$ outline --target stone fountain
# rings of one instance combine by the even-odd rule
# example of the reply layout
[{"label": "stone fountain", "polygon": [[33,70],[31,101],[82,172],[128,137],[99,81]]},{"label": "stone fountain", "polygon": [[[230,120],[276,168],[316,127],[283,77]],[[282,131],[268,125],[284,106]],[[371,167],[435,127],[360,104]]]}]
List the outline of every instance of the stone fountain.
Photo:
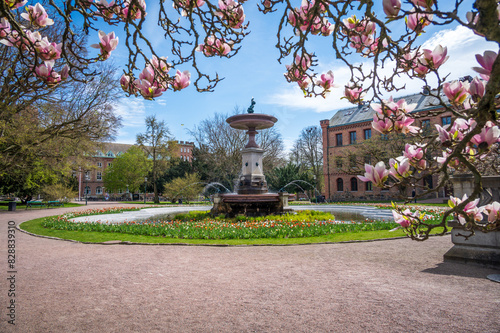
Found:
[{"label": "stone fountain", "polygon": [[252,97],[251,105],[248,109],[247,113],[229,117],[226,121],[233,128],[241,130],[246,130],[249,138],[248,143],[242,151],[242,169],[240,177],[236,182],[235,193],[217,194],[214,198],[214,205],[211,212],[214,215],[224,214],[228,217],[233,217],[237,215],[256,216],[262,216],[272,214],[279,214],[289,211],[288,206],[288,193],[284,192],[280,193],[268,193],[268,189],[263,170],[263,165],[262,160],[264,152],[254,140],[258,130],[272,128],[278,119],[270,115],[254,113],[253,107],[256,103]]}]

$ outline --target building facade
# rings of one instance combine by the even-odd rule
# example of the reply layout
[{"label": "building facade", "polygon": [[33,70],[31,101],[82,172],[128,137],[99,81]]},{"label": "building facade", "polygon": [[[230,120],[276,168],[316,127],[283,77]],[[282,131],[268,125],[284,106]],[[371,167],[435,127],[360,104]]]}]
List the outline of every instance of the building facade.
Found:
[{"label": "building facade", "polygon": [[[377,188],[373,184],[360,181],[355,174],[346,173],[345,163],[351,163],[345,160],[348,150],[354,151],[353,147],[377,135],[382,136],[382,134],[372,128],[373,118],[376,112],[368,105],[359,105],[354,107],[340,110],[330,119],[320,120],[323,138],[323,157],[324,195],[327,200],[350,200],[354,199],[367,200],[373,199],[377,200],[392,199],[397,197],[402,190],[394,187],[389,190]],[[418,118],[415,123],[423,129],[434,130],[435,124],[444,125],[450,124],[452,119],[451,111],[435,115],[434,111],[442,111],[443,107],[438,105],[437,99],[427,94],[416,94],[395,99],[395,100],[404,99],[409,104],[416,103],[417,105],[413,113],[418,113]],[[425,177],[420,185],[434,188],[438,180],[436,175]],[[379,161],[372,161],[370,156],[357,156],[355,162],[365,163],[373,165]],[[405,195],[409,197],[413,195],[413,191],[420,193],[422,189],[404,189]],[[445,196],[445,189],[438,191],[438,196]],[[401,151],[394,157],[402,155]]]},{"label": "building facade", "polygon": [[[127,188],[117,193],[109,193],[104,186],[104,175],[107,168],[112,165],[116,158],[127,151],[134,145],[129,144],[113,143],[104,143],[104,150],[97,150],[95,155],[91,157],[91,168],[74,173],[77,178],[78,176],[79,200],[85,200],[85,198],[96,200],[109,198],[114,199],[127,197]],[[176,152],[176,156],[185,161],[191,162],[193,158],[193,153],[194,143],[185,141],[176,141],[177,147]]]}]

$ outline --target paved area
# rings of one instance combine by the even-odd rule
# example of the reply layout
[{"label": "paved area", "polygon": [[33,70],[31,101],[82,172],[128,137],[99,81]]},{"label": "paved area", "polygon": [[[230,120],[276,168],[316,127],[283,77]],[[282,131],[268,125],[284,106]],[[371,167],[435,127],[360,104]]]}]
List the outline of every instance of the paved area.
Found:
[{"label": "paved area", "polygon": [[500,284],[486,279],[488,274],[499,274],[498,270],[477,266],[443,262],[443,254],[452,246],[449,237],[435,237],[422,243],[405,239],[358,243],[275,247],[270,246],[236,247],[115,245],[91,245],[34,237],[20,232],[16,232],[15,327],[7,323],[10,281],[7,265],[7,227],[10,220],[17,223],[37,217],[56,214],[73,209],[62,208],[0,213],[0,309],[0,332],[499,332]]}]

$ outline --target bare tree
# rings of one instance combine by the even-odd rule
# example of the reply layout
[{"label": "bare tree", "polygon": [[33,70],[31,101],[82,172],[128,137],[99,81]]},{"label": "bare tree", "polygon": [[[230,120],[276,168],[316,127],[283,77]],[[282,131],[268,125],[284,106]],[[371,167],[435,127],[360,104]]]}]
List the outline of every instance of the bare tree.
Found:
[{"label": "bare tree", "polygon": [[169,160],[172,156],[175,145],[171,138],[171,134],[165,122],[157,120],[155,115],[146,117],[145,121],[146,125],[146,132],[137,135],[137,144],[145,151],[148,158],[152,161],[150,175],[151,173],[154,193],[154,202],[159,203],[158,183],[157,183],[162,173],[167,169]]},{"label": "bare tree", "polygon": [[316,180],[318,189],[321,188],[323,154],[322,139],[322,132],[320,126],[310,126],[303,129],[299,137],[295,142],[290,155],[291,161],[297,164],[301,167],[301,171],[309,170]]}]

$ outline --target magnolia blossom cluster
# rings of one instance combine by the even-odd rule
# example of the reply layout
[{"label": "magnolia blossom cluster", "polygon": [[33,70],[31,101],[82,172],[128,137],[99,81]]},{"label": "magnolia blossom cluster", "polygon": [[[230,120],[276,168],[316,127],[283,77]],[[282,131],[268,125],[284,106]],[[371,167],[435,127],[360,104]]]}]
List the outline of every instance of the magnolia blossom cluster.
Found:
[{"label": "magnolia blossom cluster", "polygon": [[[358,20],[355,15],[350,17],[343,20],[344,25],[343,34],[347,36],[350,41],[350,46],[355,49],[358,53],[362,53],[363,55],[367,56],[371,54],[377,50],[379,42],[379,38],[375,37],[376,33],[376,24],[365,18]],[[385,39],[382,43],[382,46],[387,46]]]},{"label": "magnolia blossom cluster", "polygon": [[308,30],[314,35],[319,35],[328,36],[332,34],[335,26],[329,22],[327,18],[320,16],[326,12],[326,7],[320,2],[302,0],[301,7],[288,11],[288,21],[294,28],[304,32]]},{"label": "magnolia blossom cluster", "polygon": [[185,17],[189,14],[188,13],[192,12],[194,8],[198,8],[203,6],[206,2],[202,0],[174,0],[172,4],[174,8],[178,10],[181,9],[181,15]]},{"label": "magnolia blossom cluster", "polygon": [[408,115],[416,108],[416,104],[407,104],[405,100],[401,99],[395,102],[391,96],[388,100],[382,101],[382,104],[372,103],[372,107],[376,112],[373,119],[372,126],[373,128],[383,134],[389,133],[393,131],[405,134],[413,133],[414,134],[419,132],[419,128],[411,125],[416,120]]},{"label": "magnolia blossom cluster", "polygon": [[402,56],[398,61],[399,62],[398,66],[406,71],[411,71],[413,74],[413,76],[424,78],[430,71],[435,71],[448,60],[447,52],[447,48],[440,45],[437,45],[433,50],[427,49],[423,49],[421,53],[420,51],[407,53]]},{"label": "magnolia blossom cluster", "polygon": [[244,11],[242,4],[238,3],[237,1],[231,0],[219,0],[218,4],[219,10],[215,12],[215,15],[222,19],[230,27],[234,29],[238,29],[242,28],[245,20],[245,16]]},{"label": "magnolia blossom cluster", "polygon": [[167,57],[158,58],[154,56],[152,58],[140,74],[138,79],[135,79],[132,75],[126,74],[122,75],[120,82],[122,89],[126,92],[133,95],[140,94],[143,98],[151,100],[162,95],[170,87],[175,91],[181,90],[189,86],[190,82],[190,73],[187,71],[181,72],[177,69],[176,74],[173,78],[167,73],[172,69],[172,65],[167,62]]},{"label": "magnolia blossom cluster", "polygon": [[205,44],[199,44],[195,51],[202,52],[205,56],[209,57],[217,55],[222,57],[228,55],[232,49],[230,43],[226,43],[224,39],[219,39],[214,36],[208,36]]},{"label": "magnolia blossom cluster", "polygon": [[[50,41],[47,37],[43,36],[37,31],[30,30],[33,29],[40,29],[54,24],[54,20],[48,17],[46,10],[39,2],[34,5],[25,6],[26,12],[19,14],[28,24],[31,29],[21,26],[21,31],[13,29],[6,17],[0,17],[0,43],[11,47],[15,47],[39,59],[34,61],[33,71],[36,76],[50,86],[54,86],[64,80],[69,76],[69,67],[65,64],[59,73],[55,69],[56,65],[56,61],[60,59],[62,54],[62,43],[57,43]],[[129,14],[133,18],[140,18],[136,4],[131,4],[131,0],[126,0],[119,6],[113,2],[109,4],[104,0],[99,0],[94,4],[99,11],[98,15],[104,16],[104,8],[108,8],[113,7],[112,12],[127,18]],[[107,34],[99,30],[99,44],[92,44],[91,46],[100,50],[99,60],[104,60],[108,59],[112,51],[115,50],[118,44],[118,39],[113,32]],[[6,4],[12,11],[24,5],[27,1],[6,0]],[[92,4],[92,0],[87,0],[78,3],[84,4],[88,7]],[[145,9],[145,1],[137,1],[143,10]]]},{"label": "magnolia blossom cluster", "polygon": [[94,2],[91,0],[86,0],[78,2],[85,9],[87,9],[94,5],[96,10],[96,15],[101,16],[104,20],[109,21],[116,19],[123,21],[136,20],[141,18],[146,15],[146,4],[145,0],[127,0],[116,2],[113,0],[109,2],[105,0],[98,0]]}]

